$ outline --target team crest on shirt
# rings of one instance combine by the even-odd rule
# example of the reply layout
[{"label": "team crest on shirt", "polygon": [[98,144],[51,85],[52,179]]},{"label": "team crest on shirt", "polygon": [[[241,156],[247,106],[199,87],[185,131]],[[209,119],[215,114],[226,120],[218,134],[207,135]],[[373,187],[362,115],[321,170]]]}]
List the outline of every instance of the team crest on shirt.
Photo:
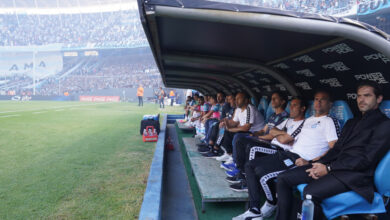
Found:
[{"label": "team crest on shirt", "polygon": [[311,128],[316,128],[320,125],[320,121],[318,121],[318,122],[312,125],[311,124]]}]

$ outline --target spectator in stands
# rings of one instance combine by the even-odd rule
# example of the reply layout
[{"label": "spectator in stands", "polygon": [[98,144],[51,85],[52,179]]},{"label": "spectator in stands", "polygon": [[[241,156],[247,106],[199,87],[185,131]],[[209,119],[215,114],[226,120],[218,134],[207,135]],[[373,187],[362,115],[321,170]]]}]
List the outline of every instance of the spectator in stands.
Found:
[{"label": "spectator in stands", "polygon": [[[225,129],[222,145],[230,157],[232,153],[233,147],[236,143],[237,139],[243,136],[246,136],[253,132],[260,130],[264,127],[264,118],[260,113],[253,105],[249,104],[249,95],[243,92],[239,92],[235,98],[237,107],[233,119],[229,120],[224,123]],[[225,153],[220,149],[218,150],[212,149],[212,153],[216,156],[221,156]]]},{"label": "spectator in stands", "polygon": [[[338,138],[338,123],[337,119],[332,118],[328,115],[332,105],[332,100],[329,92],[323,91],[319,91],[315,93],[314,102],[315,115],[305,120],[299,137],[290,151],[278,151],[272,155],[257,158],[250,161],[246,164],[245,169],[247,183],[250,202],[248,211],[232,219],[237,220],[249,218],[257,218],[262,219],[271,216],[276,207],[277,201],[275,185],[274,181],[278,174],[283,172],[296,166],[302,166],[307,164],[312,161],[318,161],[327,151],[333,147]],[[260,209],[260,202],[263,192],[267,198],[264,204]]]},{"label": "spectator in stands", "polygon": [[162,88],[163,87],[160,87],[159,96],[159,100],[160,108],[164,108],[164,104],[165,92]]},{"label": "spectator in stands", "polygon": [[279,150],[291,150],[298,137],[304,122],[306,106],[306,101],[300,97],[295,97],[291,100],[290,111],[291,113],[289,118],[285,120],[281,123],[270,130],[269,134],[256,137],[245,138],[241,138],[237,143],[238,148],[235,162],[221,164],[221,167],[229,171],[233,171],[236,167],[240,171],[233,177],[227,177],[226,180],[234,185],[230,186],[233,191],[247,191],[247,186],[245,176],[244,174],[245,164],[249,161],[261,156],[265,156],[274,154]]},{"label": "spectator in stands", "polygon": [[144,89],[141,84],[140,84],[137,90],[137,94],[138,100],[139,101],[138,106],[143,106],[143,99]]},{"label": "spectator in stands", "polygon": [[361,83],[357,88],[357,105],[362,115],[358,117],[351,119],[345,124],[340,137],[331,150],[323,157],[313,163],[308,164],[286,172],[279,176],[277,181],[278,203],[278,207],[276,219],[289,219],[292,207],[292,188],[299,184],[308,183],[303,192],[304,196],[310,194],[315,205],[315,212],[314,219],[321,219],[322,213],[320,203],[327,198],[348,191],[354,191],[371,203],[373,199],[375,189],[373,178],[376,166],[383,156],[389,151],[390,145],[390,137],[389,133],[390,121],[378,108],[383,98],[382,89],[374,82],[370,81]]}]

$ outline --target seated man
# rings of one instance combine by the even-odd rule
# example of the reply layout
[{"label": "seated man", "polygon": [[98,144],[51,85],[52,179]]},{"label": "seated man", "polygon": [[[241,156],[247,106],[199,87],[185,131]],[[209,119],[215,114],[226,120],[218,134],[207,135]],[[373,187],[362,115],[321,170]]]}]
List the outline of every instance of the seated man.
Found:
[{"label": "seated man", "polygon": [[[260,113],[253,105],[249,104],[249,95],[243,92],[241,92],[236,95],[236,102],[237,108],[236,108],[234,116],[232,120],[228,120],[224,123],[225,129],[222,145],[225,149],[227,153],[226,156],[229,157],[231,156],[233,148],[237,139],[243,136],[245,136],[253,132],[260,130],[264,127],[264,118]],[[212,157],[217,157],[223,154],[222,150],[213,149],[205,156]]]},{"label": "seated man", "polygon": [[[295,97],[291,100],[290,111],[290,117],[275,127],[270,130],[269,134],[263,136],[240,139],[237,143],[238,148],[241,145],[247,146],[247,152],[243,152],[237,155],[236,160],[236,166],[241,170],[236,176],[225,178],[229,182],[234,184],[229,187],[235,191],[247,191],[247,187],[245,177],[242,171],[244,170],[246,163],[250,160],[255,159],[255,155],[260,156],[266,156],[271,154],[275,154],[278,150],[291,150],[293,145],[297,140],[303,125],[306,107],[306,101],[299,97]],[[222,167],[229,170],[235,167],[226,164],[221,164]],[[271,143],[267,142],[271,140]],[[265,140],[267,141],[260,141]]]},{"label": "seated man", "polygon": [[[271,105],[275,112],[270,116],[266,125],[261,130],[254,132],[252,136],[260,136],[267,135],[271,129],[278,125],[286,119],[289,115],[285,110],[287,103],[287,97],[284,93],[280,92],[273,92],[271,98]],[[244,168],[243,166],[235,166],[235,163],[237,163],[238,157],[245,162],[245,157],[247,145],[254,142],[257,143],[257,141],[250,137],[242,137],[237,140],[237,145],[233,149],[233,159],[234,163],[230,164],[227,163],[223,165],[230,166],[231,170],[226,172],[229,177],[238,175],[241,176]],[[272,141],[272,138],[268,139]],[[243,165],[241,162],[239,165]]]},{"label": "seated man", "polygon": [[208,103],[206,103],[203,96],[202,96],[200,97],[199,98],[199,102],[200,110],[201,114],[199,118],[197,119],[195,129],[196,127],[196,133],[195,137],[203,138],[205,134],[204,127],[204,125],[202,121],[202,118],[210,112],[210,106],[212,106]]},{"label": "seated man", "polygon": [[191,126],[191,121],[190,121],[193,115],[194,109],[197,108],[198,108],[199,95],[197,94],[195,94],[192,99],[189,103],[189,104],[186,109],[186,113],[184,113],[188,116],[187,117],[188,120],[186,124],[188,125],[186,126]]},{"label": "seated man", "polygon": [[[215,145],[215,149],[219,149],[219,146],[221,142],[221,140],[217,141],[218,136],[219,137],[220,133],[220,128],[226,120],[232,119],[236,105],[235,104],[235,95],[233,94],[229,94],[226,98],[227,102],[223,105],[222,110],[220,114],[220,120],[214,125],[209,128],[209,131],[208,142],[204,143],[197,144],[199,152],[206,153],[210,151]],[[224,131],[222,130],[221,130],[222,133]]]},{"label": "seated man", "polygon": [[292,211],[292,189],[297,185],[304,183],[308,183],[303,192],[304,196],[310,194],[315,205],[314,219],[321,219],[322,211],[320,204],[326,198],[348,191],[354,191],[370,202],[373,200],[375,188],[373,178],[377,164],[388,151],[390,147],[390,121],[378,108],[383,98],[382,91],[376,83],[371,81],[361,83],[357,88],[357,105],[363,116],[351,119],[346,123],[342,131],[340,138],[329,152],[317,162],[296,168],[286,172],[279,176],[277,181],[278,203],[278,207],[276,219],[289,219]]},{"label": "seated man", "polygon": [[271,103],[273,110],[274,108],[274,113],[271,115],[267,121],[267,123],[264,127],[264,128],[254,133],[253,136],[259,136],[268,134],[271,129],[279,124],[289,117],[289,113],[285,111],[285,109],[287,105],[288,98],[287,97],[284,93],[277,91],[278,92],[273,92],[271,98]]},{"label": "seated man", "polygon": [[207,115],[203,116],[202,120],[204,120],[205,132],[205,138],[201,141],[203,142],[197,146],[208,146],[209,138],[209,137],[211,133],[211,127],[218,123],[220,119],[223,118],[223,110],[228,103],[225,103],[225,96],[222,92],[218,92],[216,98],[216,104],[213,105],[210,112]]},{"label": "seated man", "polygon": [[203,107],[205,103],[204,101],[204,97],[202,96],[200,96],[196,105],[192,106],[191,107],[192,112],[192,116],[190,120],[192,126],[197,127],[200,122],[200,120],[204,112],[202,112],[202,105]]},{"label": "seated man", "polygon": [[[328,116],[329,111],[332,105],[331,97],[329,93],[325,91],[317,91],[314,97],[314,105],[315,115],[305,120],[299,137],[291,150],[279,151],[272,155],[257,158],[250,161],[246,164],[245,169],[250,203],[249,208],[246,212],[232,219],[237,220],[249,218],[255,218],[260,219],[271,216],[276,207],[277,201],[275,183],[274,181],[279,174],[296,166],[300,166],[308,163],[313,160],[317,160],[327,152],[332,147],[338,138],[338,121]],[[260,208],[260,202],[263,192],[266,197],[266,203]]]}]

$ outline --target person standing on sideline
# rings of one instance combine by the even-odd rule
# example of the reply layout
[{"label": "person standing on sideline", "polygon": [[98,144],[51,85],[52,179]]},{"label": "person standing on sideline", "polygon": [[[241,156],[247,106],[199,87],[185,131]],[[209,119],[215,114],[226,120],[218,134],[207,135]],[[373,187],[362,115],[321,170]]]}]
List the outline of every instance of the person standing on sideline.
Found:
[{"label": "person standing on sideline", "polygon": [[173,106],[173,104],[175,96],[175,93],[172,89],[169,94],[171,100],[170,105],[171,106]]},{"label": "person standing on sideline", "polygon": [[165,91],[161,88],[163,87],[160,87],[159,96],[159,100],[160,108],[164,108],[164,103]]},{"label": "person standing on sideline", "polygon": [[137,90],[137,95],[139,103],[138,106],[143,106],[143,99],[144,89],[141,84],[140,84]]}]

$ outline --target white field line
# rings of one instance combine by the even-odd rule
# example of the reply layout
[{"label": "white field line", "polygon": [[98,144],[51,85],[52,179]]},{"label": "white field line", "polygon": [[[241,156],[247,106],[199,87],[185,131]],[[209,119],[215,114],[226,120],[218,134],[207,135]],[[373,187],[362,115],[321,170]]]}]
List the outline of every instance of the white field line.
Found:
[{"label": "white field line", "polygon": [[59,110],[54,110],[58,112],[59,111],[64,111],[66,109],[57,109]]},{"label": "white field line", "polygon": [[0,116],[0,118],[14,117],[17,117],[21,115],[15,114],[13,115],[6,115]]},{"label": "white field line", "polygon": [[39,112],[33,112],[33,114],[40,114],[48,112],[49,111],[43,111]]},{"label": "white field line", "polygon": [[62,106],[46,108],[35,109],[25,110],[10,111],[6,111],[0,112],[0,114],[8,113],[23,112],[39,111],[46,110],[50,110],[66,108],[73,107],[90,106],[105,104],[110,104],[110,102],[106,102],[108,103],[100,103],[88,104],[74,105]]}]

